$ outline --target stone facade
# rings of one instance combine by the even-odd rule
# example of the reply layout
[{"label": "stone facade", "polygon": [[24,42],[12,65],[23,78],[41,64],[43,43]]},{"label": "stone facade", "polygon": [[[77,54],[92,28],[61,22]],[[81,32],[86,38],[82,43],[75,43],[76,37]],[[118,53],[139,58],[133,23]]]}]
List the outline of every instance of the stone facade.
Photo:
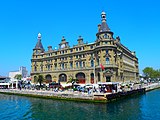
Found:
[{"label": "stone facade", "polygon": [[44,76],[47,83],[52,81],[65,83],[71,78],[77,78],[81,84],[104,82],[115,82],[134,81],[139,79],[138,59],[135,53],[131,51],[123,45],[121,43],[119,37],[114,38],[113,33],[109,28],[106,22],[106,15],[103,11],[101,14],[102,23],[98,27],[98,33],[96,34],[97,38],[94,43],[84,43],[81,35],[78,39],[78,44],[72,47],[69,46],[69,44],[64,37],[62,39],[58,49],[52,49],[52,46],[48,46],[48,51],[45,51],[41,42],[41,34],[38,34],[38,41],[34,49],[33,48],[33,53],[31,61],[31,68],[32,68],[31,72],[32,82],[36,82],[36,77],[40,74]]}]

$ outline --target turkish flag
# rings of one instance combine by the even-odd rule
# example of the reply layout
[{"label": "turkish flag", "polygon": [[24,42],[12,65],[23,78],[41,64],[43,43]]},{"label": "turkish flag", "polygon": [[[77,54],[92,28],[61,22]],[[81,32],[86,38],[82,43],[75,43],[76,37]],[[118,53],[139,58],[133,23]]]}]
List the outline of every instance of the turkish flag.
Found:
[{"label": "turkish flag", "polygon": [[105,68],[101,63],[100,66],[103,71]]}]

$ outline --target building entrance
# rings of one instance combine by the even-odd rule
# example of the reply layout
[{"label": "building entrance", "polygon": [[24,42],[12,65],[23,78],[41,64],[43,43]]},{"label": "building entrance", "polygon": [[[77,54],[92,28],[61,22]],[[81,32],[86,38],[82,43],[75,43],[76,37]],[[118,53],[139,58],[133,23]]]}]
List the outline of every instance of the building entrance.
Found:
[{"label": "building entrance", "polygon": [[111,82],[111,77],[110,76],[106,76],[106,82]]}]

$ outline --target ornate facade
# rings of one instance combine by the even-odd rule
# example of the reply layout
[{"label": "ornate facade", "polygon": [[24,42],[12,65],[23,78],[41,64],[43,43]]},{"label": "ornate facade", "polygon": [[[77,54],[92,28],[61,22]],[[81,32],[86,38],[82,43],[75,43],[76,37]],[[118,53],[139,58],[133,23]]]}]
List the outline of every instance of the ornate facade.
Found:
[{"label": "ornate facade", "polygon": [[32,68],[31,72],[32,82],[36,82],[37,75],[39,74],[43,75],[47,83],[53,81],[58,82],[65,83],[71,78],[77,78],[81,84],[103,82],[120,82],[138,80],[139,77],[138,60],[135,53],[131,51],[123,45],[121,43],[119,37],[114,38],[113,33],[109,28],[106,22],[106,16],[105,12],[101,12],[101,17],[102,21],[100,25],[98,25],[98,33],[96,34],[97,40],[93,43],[84,43],[81,35],[78,39],[78,44],[72,47],[69,46],[69,44],[64,37],[62,39],[58,49],[52,49],[52,46],[48,46],[48,50],[45,51],[41,42],[41,33],[38,34],[38,41],[34,49],[33,48],[33,53],[31,61],[31,68]]}]

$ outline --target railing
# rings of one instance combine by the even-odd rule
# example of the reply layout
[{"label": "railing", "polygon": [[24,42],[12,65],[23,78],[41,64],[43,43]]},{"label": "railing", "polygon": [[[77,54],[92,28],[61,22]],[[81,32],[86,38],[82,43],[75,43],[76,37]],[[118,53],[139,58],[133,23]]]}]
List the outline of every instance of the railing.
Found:
[{"label": "railing", "polygon": [[[104,68],[118,68],[118,65],[116,64],[103,64]],[[101,68],[101,66],[100,65],[96,65],[96,68]]]}]

